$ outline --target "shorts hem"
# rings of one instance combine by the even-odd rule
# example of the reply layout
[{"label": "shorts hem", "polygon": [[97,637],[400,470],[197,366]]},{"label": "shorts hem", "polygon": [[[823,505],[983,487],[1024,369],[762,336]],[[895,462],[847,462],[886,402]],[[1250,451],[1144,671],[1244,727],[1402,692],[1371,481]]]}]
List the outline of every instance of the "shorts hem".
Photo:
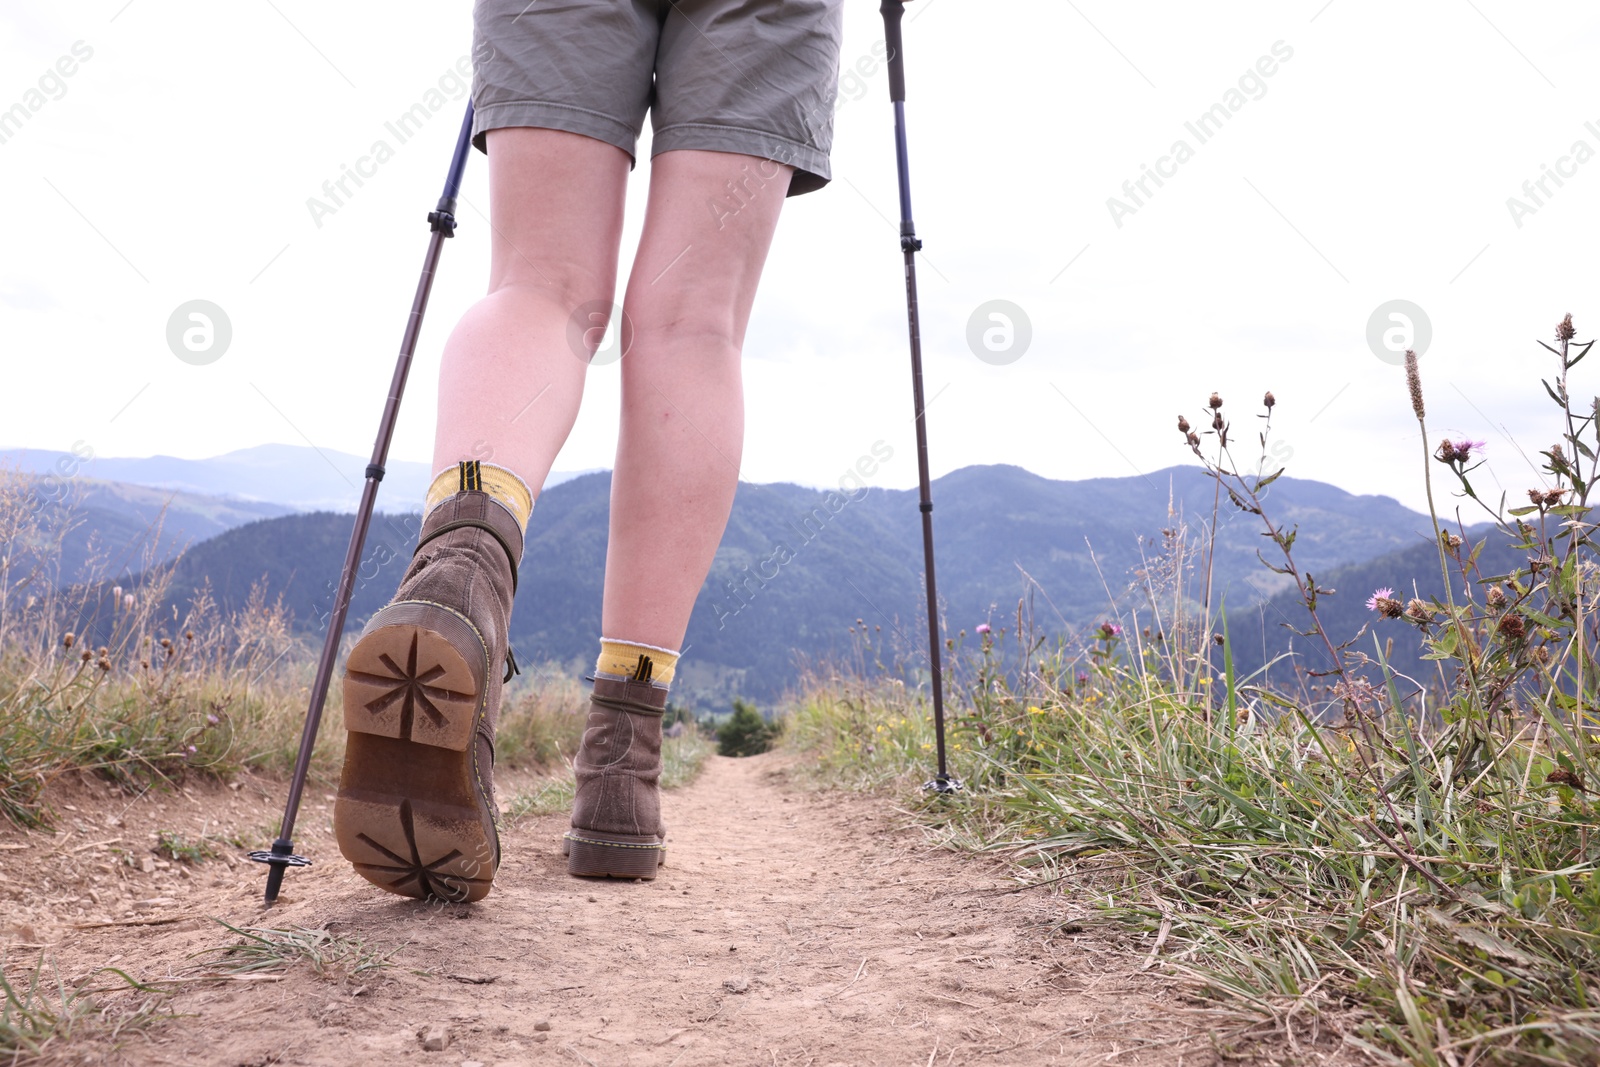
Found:
[{"label": "shorts hem", "polygon": [[771,132],[750,128],[702,123],[679,123],[654,131],[651,156],[674,150],[701,150],[727,152],[753,156],[792,166],[794,172],[787,195],[793,196],[820,189],[832,179],[828,154],[814,147]]},{"label": "shorts hem", "polygon": [[569,105],[535,101],[512,101],[484,105],[475,111],[473,123],[473,145],[486,153],[486,135],[489,130],[516,127],[528,127],[553,129],[587,136],[615,146],[629,155],[631,168],[636,161],[638,131],[631,126],[598,112]]}]

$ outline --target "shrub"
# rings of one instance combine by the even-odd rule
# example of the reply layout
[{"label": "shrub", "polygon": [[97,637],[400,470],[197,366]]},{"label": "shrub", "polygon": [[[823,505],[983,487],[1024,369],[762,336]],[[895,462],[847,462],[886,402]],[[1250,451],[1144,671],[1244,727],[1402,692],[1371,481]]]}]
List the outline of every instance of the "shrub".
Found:
[{"label": "shrub", "polygon": [[781,732],[781,726],[774,722],[768,722],[754,706],[736,697],[733,703],[734,711],[730,718],[718,726],[717,733],[719,755],[737,757],[756,755],[769,751]]}]

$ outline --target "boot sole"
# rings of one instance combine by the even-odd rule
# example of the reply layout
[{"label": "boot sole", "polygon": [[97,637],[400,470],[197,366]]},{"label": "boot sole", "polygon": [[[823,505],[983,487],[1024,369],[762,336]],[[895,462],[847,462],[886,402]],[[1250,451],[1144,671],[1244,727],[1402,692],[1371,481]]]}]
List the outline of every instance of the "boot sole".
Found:
[{"label": "boot sole", "polygon": [[568,858],[569,874],[579,877],[603,877],[654,880],[659,867],[665,865],[666,851],[664,843],[654,838],[620,835],[575,829],[566,833],[563,838],[563,852]]},{"label": "boot sole", "polygon": [[442,605],[404,600],[381,609],[350,654],[343,682],[346,755],[334,812],[334,830],[342,853],[359,875],[388,892],[416,898],[461,901],[479,900],[489,892],[500,854],[492,818],[486,819],[477,781],[475,737],[488,670],[488,653],[480,634],[464,616]]}]

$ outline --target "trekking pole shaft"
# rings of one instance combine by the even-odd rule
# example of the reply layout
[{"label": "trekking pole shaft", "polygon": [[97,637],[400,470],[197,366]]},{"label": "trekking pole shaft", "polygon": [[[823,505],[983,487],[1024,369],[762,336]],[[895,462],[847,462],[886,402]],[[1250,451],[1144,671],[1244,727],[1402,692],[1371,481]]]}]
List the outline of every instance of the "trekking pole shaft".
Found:
[{"label": "trekking pole shaft", "polygon": [[939,631],[931,500],[915,255],[921,247],[913,221],[904,105],[905,83],[901,25],[904,9],[902,0],[884,0],[879,8],[884,20],[889,68],[890,96],[894,111],[896,158],[901,220],[900,231],[906,287],[908,326],[912,370],[920,500],[924,554],[929,639],[930,675],[936,734],[937,781],[941,786],[948,782],[945,745],[942,666],[942,644]]},{"label": "trekking pole shaft", "polygon": [[941,641],[937,618],[937,597],[930,483],[916,279],[913,250],[904,252],[914,400],[920,498],[928,616],[930,671],[936,732],[937,777],[942,782],[947,779],[943,701]]},{"label": "trekking pole shaft", "polygon": [[265,900],[269,905],[277,898],[289,859],[308,862],[293,856],[292,836],[335,665],[362,553],[404,391],[445,239],[453,236],[455,222],[453,214],[470,143],[473,109],[469,103],[458,137],[444,191],[435,210],[428,217],[432,232],[378,428],[339,583],[328,619],[323,648],[313,685],[278,836],[272,848],[273,859],[262,860],[270,865]]}]

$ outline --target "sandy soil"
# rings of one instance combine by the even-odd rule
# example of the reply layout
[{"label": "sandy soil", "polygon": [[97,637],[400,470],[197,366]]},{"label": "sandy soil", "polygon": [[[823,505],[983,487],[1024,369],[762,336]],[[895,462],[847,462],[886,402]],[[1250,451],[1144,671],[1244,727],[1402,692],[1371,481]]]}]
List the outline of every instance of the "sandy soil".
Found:
[{"label": "sandy soil", "polygon": [[[282,785],[252,781],[130,801],[103,784],[79,783],[62,793],[58,834],[0,833],[0,935],[13,979],[43,953],[65,979],[102,989],[118,983],[96,969],[110,965],[171,992],[165,1003],[177,1017],[112,1037],[104,1022],[52,1050],[66,1061],[153,1064],[480,1064],[699,1065],[1212,1064],[1214,1020],[1177,995],[1171,981],[1141,968],[1150,945],[1080,925],[1069,895],[1020,891],[1000,864],[934,849],[882,800],[808,791],[791,782],[789,756],[714,760],[694,786],[668,795],[669,864],[655,882],[594,882],[569,878],[558,850],[565,817],[526,818],[505,835],[506,860],[490,898],[477,905],[428,904],[382,894],[348,870],[330,837],[331,796],[308,795],[298,844],[317,864],[291,873],[278,906],[262,912],[263,870],[232,851],[196,865],[158,861],[150,853],[155,830],[240,833],[251,848],[269,843]],[[199,974],[196,955],[237,940],[213,919],[241,926],[329,930],[390,954],[390,966],[376,973],[319,975],[306,962],[246,979]],[[100,995],[113,1019],[144,995],[124,992]]]}]

